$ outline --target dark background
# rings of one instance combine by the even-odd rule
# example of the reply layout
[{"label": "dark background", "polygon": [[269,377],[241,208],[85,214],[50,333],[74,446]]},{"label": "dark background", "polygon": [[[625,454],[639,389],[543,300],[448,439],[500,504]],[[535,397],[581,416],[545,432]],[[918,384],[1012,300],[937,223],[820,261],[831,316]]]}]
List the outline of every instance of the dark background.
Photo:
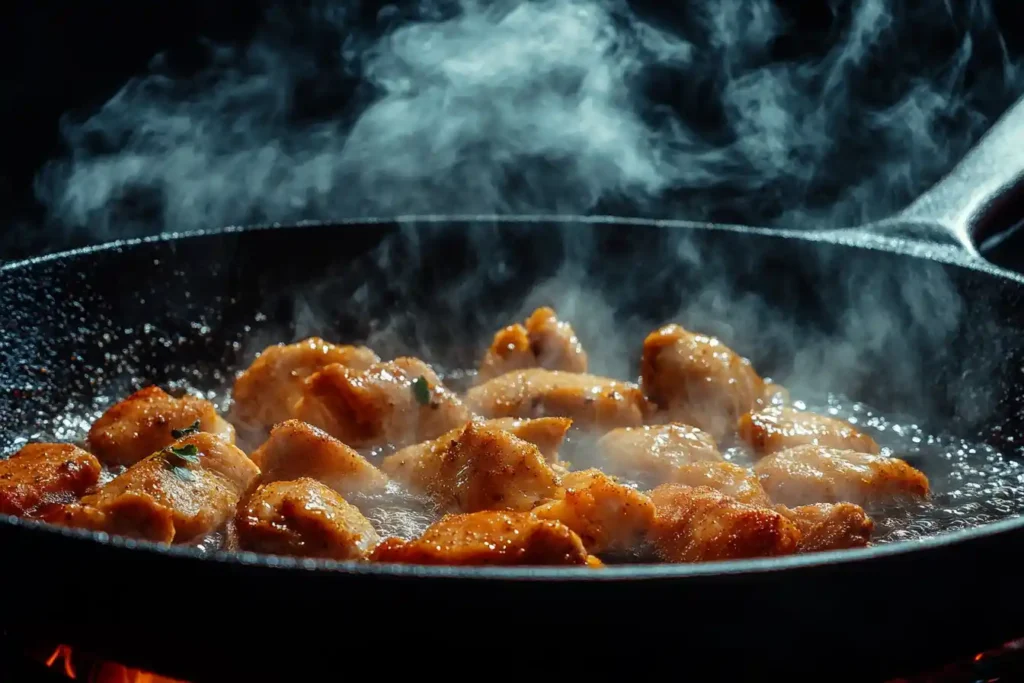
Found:
[{"label": "dark background", "polygon": [[[6,5],[1,20],[6,69],[2,111],[3,155],[0,164],[0,205],[5,229],[0,244],[0,261],[83,244],[85,238],[46,229],[44,213],[33,197],[32,181],[42,163],[64,153],[58,131],[61,116],[69,112],[80,115],[108,100],[129,78],[144,71],[149,61],[159,53],[168,52],[184,72],[203,63],[202,41],[244,44],[264,23],[270,10],[295,16],[294,40],[317,41],[317,26],[303,23],[307,2],[275,4],[268,0],[243,2],[202,2],[195,0],[173,2],[19,2]],[[795,27],[770,50],[776,58],[799,57],[827,49],[844,16],[843,3],[784,3],[786,14]],[[964,37],[952,26],[949,30],[912,35],[913,45],[895,46],[891,55],[882,55],[877,70],[880,84],[890,75],[886,61],[907,58],[927,70],[930,57],[941,58]],[[992,5],[1011,58],[1018,59],[1024,52],[1024,2],[996,0]],[[785,196],[764,199],[737,198],[712,218],[756,225],[771,224],[772,213]],[[416,14],[410,2],[388,21],[379,19],[380,2],[353,2],[360,27],[368,36],[385,31],[396,16]],[[1003,56],[992,40],[979,40],[965,80],[983,80]],[[668,24],[686,24],[686,4],[649,1],[633,3],[639,11]],[[985,100],[983,86],[977,110],[991,121],[1013,101],[997,95]],[[370,96],[343,80],[335,85],[334,104],[344,109],[346,97],[363,98]],[[926,4],[937,8],[942,0],[930,3],[892,3],[899,11],[920,12]],[[1002,262],[1014,266],[1016,243],[1011,241],[1003,247]],[[898,200],[909,201],[939,177],[920,178],[920,186]],[[699,83],[695,92],[685,93],[689,101],[700,100]],[[1019,217],[1012,215],[1001,219],[1009,224]],[[714,113],[710,113],[707,125],[714,126]],[[916,64],[903,64],[912,71]]]}]

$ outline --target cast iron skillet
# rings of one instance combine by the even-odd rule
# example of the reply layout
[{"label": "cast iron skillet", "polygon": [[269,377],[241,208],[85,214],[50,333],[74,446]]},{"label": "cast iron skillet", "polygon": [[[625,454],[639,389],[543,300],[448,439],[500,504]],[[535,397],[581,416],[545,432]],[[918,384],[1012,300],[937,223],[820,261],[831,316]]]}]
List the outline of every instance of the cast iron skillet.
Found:
[{"label": "cast iron skillet", "polygon": [[[984,440],[1016,456],[1021,424],[1024,278],[985,263],[972,240],[1021,177],[1024,105],[1018,104],[947,179],[894,219],[859,230],[814,233],[601,217],[429,217],[225,229],[110,244],[8,265],[0,270],[0,411],[5,452],[15,449],[18,437],[55,438],[51,418],[138,386],[187,378],[195,388],[222,388],[262,345],[315,333],[338,340],[369,340],[384,357],[411,351],[444,368],[473,366],[493,329],[542,300],[574,308],[573,319],[601,368],[602,359],[636,356],[644,333],[686,311],[684,323],[720,334],[766,373],[782,379],[829,371],[793,357],[792,338],[808,344],[859,343],[857,360],[827,378],[831,388],[888,411],[913,415],[941,430]],[[10,519],[0,520],[2,627],[84,647],[98,654],[181,678],[273,679],[321,670],[352,674],[357,666],[534,675],[560,668],[656,665],[678,673],[710,666],[729,675],[809,672],[827,666],[831,678],[893,675],[930,659],[974,651],[1024,633],[1024,596],[1011,553],[1024,537],[1024,518],[915,541],[847,552],[689,566],[613,566],[600,571],[355,565],[240,555],[211,555]]]}]

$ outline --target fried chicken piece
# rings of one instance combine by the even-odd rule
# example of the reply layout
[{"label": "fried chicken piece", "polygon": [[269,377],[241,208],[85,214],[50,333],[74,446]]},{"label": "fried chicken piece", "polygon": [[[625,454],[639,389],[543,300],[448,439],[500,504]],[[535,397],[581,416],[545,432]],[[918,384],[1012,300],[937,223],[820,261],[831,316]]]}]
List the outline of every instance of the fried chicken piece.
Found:
[{"label": "fried chicken piece", "polygon": [[265,484],[278,481],[288,481],[304,477],[312,478],[324,484],[342,496],[348,496],[358,493],[371,494],[384,490],[388,478],[359,453],[320,429],[298,420],[288,420],[275,426],[266,442],[251,454],[251,459],[261,470],[261,482]]},{"label": "fried chicken piece", "polygon": [[427,529],[421,537],[411,542],[391,537],[377,547],[372,555],[372,561],[432,565],[586,565],[590,563],[586,550],[580,538],[565,525],[555,521],[540,519],[529,513],[487,511],[467,514],[448,514]]},{"label": "fried chicken piece", "polygon": [[761,485],[756,475],[749,469],[726,461],[714,462],[707,461],[681,465],[675,470],[673,482],[693,487],[704,486],[714,489],[745,504],[767,507],[771,507],[771,501]]},{"label": "fried chicken piece", "polygon": [[293,481],[278,481],[260,486],[236,516],[236,526],[239,542],[242,549],[261,553],[342,560],[365,559],[379,542],[378,535],[371,524],[354,505],[350,504],[334,490],[311,478],[304,477]]},{"label": "fried chicken piece", "polygon": [[384,459],[381,467],[389,475],[404,482],[413,490],[425,493],[446,509],[473,512],[484,510],[529,510],[539,502],[553,497],[557,492],[558,478],[536,446],[506,431],[475,422],[469,422],[450,440],[433,448],[406,449]]},{"label": "fried chicken piece", "polygon": [[455,394],[445,387],[429,365],[416,358],[404,357],[387,362],[375,364],[361,373],[339,364],[329,365],[306,379],[305,392],[296,409],[296,417],[320,428],[349,445],[357,448],[389,445],[402,446],[435,438],[471,419],[471,413]]},{"label": "fried chicken piece", "polygon": [[572,424],[572,419],[561,417],[545,417],[536,419],[522,418],[498,418],[482,421],[487,426],[497,428],[510,432],[519,438],[536,445],[548,463],[554,465],[559,462],[559,451]]},{"label": "fried chicken piece", "polygon": [[188,395],[176,399],[157,386],[147,386],[109,408],[92,426],[88,434],[89,449],[106,465],[131,465],[174,442],[172,431],[186,429],[198,421],[200,431],[212,434],[229,443],[234,443],[235,431],[233,426],[218,415],[211,402]]},{"label": "fried chicken piece", "polygon": [[651,333],[644,342],[641,370],[641,385],[645,394],[669,419],[698,427],[720,441],[733,432],[739,416],[759,407],[766,397],[764,382],[747,359],[734,352],[715,337],[692,333],[673,323]]},{"label": "fried chicken piece", "polygon": [[801,411],[788,407],[773,406],[760,411],[745,414],[740,418],[738,428],[739,435],[759,455],[765,455],[797,446],[809,444],[831,448],[878,454],[880,449],[877,443],[869,436],[860,432],[846,421],[810,412]]},{"label": "fried chicken piece", "polygon": [[922,498],[929,494],[929,482],[925,475],[900,459],[812,445],[804,445],[778,452],[763,458],[755,464],[754,469],[766,491],[774,502],[789,506],[822,503],[850,502],[867,507],[901,497]]},{"label": "fried chicken piece", "polygon": [[863,547],[868,544],[874,525],[872,520],[861,507],[848,503],[817,504],[788,508],[784,506],[775,506],[778,511],[796,524],[801,532],[801,539],[798,546],[798,552],[815,552]]},{"label": "fried chicken piece", "polygon": [[618,427],[638,426],[642,423],[646,405],[642,394],[636,385],[587,374],[557,371],[535,368],[505,374],[470,389],[466,396],[467,403],[473,411],[488,418],[560,416],[571,418],[576,426],[606,430]]},{"label": "fried chicken piece", "polygon": [[[82,527],[164,543],[186,543],[218,528],[233,515],[239,502],[257,481],[259,470],[239,448],[207,433],[199,433],[177,440],[166,450],[156,452],[134,464],[95,493],[82,498],[79,504],[68,505],[48,520],[59,524]],[[171,453],[172,448],[186,457]]]},{"label": "fried chicken piece", "polygon": [[579,535],[588,551],[595,554],[612,551],[628,551],[640,544],[653,526],[655,514],[654,505],[647,496],[615,480],[597,469],[588,469],[567,474],[562,480],[563,494],[560,498],[535,508],[532,513],[540,518],[560,521]]},{"label": "fried chicken piece", "polygon": [[34,443],[25,446],[9,458],[0,461],[0,514],[23,516],[32,516],[36,509],[45,505],[71,502],[97,483],[101,470],[101,464],[95,456],[70,444],[48,443]]},{"label": "fried chicken piece", "polygon": [[722,461],[722,457],[713,438],[708,434],[694,427],[677,423],[615,429],[604,435],[597,443],[597,461],[606,472],[644,484],[650,487],[671,481],[677,469],[685,464],[708,461],[715,462]]},{"label": "fried chicken piece", "polygon": [[278,344],[267,347],[236,380],[233,391],[234,411],[240,422],[268,427],[295,416],[295,407],[302,395],[306,378],[330,364],[340,364],[356,372],[364,371],[381,360],[372,350],[363,346],[335,345],[315,336],[290,344]]},{"label": "fried chicken piece", "polygon": [[795,553],[801,536],[795,524],[774,510],[742,503],[709,487],[693,487],[672,483],[659,486],[651,492],[651,498],[656,508],[656,520],[650,539],[658,556],[665,562],[683,563],[786,555]]},{"label": "fried chicken piece", "polygon": [[523,325],[517,323],[504,328],[495,334],[493,341],[480,366],[478,380],[484,381],[512,371],[538,367],[546,369],[582,373],[587,372],[587,355],[570,325],[558,319],[554,310],[548,307],[536,309]]}]

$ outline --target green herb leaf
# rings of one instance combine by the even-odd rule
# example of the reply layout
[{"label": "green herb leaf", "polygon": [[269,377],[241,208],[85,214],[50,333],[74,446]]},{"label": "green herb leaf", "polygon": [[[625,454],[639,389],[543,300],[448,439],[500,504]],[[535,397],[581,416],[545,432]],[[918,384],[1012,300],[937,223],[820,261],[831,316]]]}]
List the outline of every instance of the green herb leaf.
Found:
[{"label": "green herb leaf", "polygon": [[198,448],[192,444],[187,444],[180,447],[169,447],[165,449],[165,453],[174,458],[194,464],[198,464],[200,454]]},{"label": "green herb leaf", "polygon": [[430,403],[430,388],[425,377],[421,376],[412,382],[412,388],[414,396],[417,402],[422,405],[426,405]]},{"label": "green herb leaf", "polygon": [[180,479],[187,481],[195,481],[196,477],[192,471],[185,467],[179,466],[172,466],[171,469],[172,473]]},{"label": "green herb leaf", "polygon": [[198,419],[191,425],[182,429],[172,429],[171,432],[173,438],[178,439],[198,433],[200,430],[200,420]]}]

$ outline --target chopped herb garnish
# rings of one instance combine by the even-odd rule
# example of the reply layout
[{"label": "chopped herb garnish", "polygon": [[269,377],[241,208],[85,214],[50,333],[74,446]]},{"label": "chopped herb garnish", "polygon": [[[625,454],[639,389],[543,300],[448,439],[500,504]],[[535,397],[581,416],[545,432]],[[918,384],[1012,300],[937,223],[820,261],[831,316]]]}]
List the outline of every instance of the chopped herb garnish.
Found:
[{"label": "chopped herb garnish", "polygon": [[430,399],[431,395],[430,388],[424,376],[419,376],[412,384],[412,388],[414,396],[417,402],[422,405],[426,405],[430,403]]},{"label": "chopped herb garnish", "polygon": [[195,476],[193,472],[187,468],[182,466],[172,466],[170,469],[175,476],[185,481],[195,481]]},{"label": "chopped herb garnish", "polygon": [[196,464],[199,462],[199,451],[196,445],[191,444],[187,444],[180,447],[169,447],[168,452],[183,460]]},{"label": "chopped herb garnish", "polygon": [[191,425],[182,429],[172,429],[171,432],[173,438],[178,439],[198,433],[200,430],[200,420],[198,419]]},{"label": "chopped herb garnish", "polygon": [[198,464],[200,453],[197,447],[191,443],[180,447],[166,447],[163,452],[168,456],[167,465],[173,474],[185,481],[195,481],[195,475],[185,465],[185,463]]}]

